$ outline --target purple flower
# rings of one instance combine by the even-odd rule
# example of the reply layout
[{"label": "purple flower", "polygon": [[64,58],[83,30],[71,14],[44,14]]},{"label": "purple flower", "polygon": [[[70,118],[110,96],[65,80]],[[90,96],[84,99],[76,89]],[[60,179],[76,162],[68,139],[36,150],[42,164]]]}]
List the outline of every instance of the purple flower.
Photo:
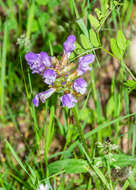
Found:
[{"label": "purple flower", "polygon": [[62,96],[61,99],[63,107],[66,106],[68,109],[73,107],[76,105],[74,104],[78,102],[77,101],[72,94],[66,94]]},{"label": "purple flower", "polygon": [[74,44],[76,40],[76,37],[74,35],[70,35],[70,37],[69,35],[64,43],[64,54],[65,54],[69,57],[72,52],[76,47]]},{"label": "purple flower", "polygon": [[43,77],[45,80],[43,81],[47,84],[51,84],[55,82],[56,78],[56,76],[57,76],[55,71],[51,69],[48,69],[44,72]]},{"label": "purple flower", "polygon": [[43,104],[46,100],[46,99],[50,97],[56,90],[55,88],[50,88],[49,90],[42,92],[36,95],[33,99],[33,103],[35,107],[38,107],[39,105],[39,99]]},{"label": "purple flower", "polygon": [[32,74],[33,73],[41,74],[45,69],[45,67],[50,67],[51,65],[51,60],[47,53],[45,52],[41,52],[40,54],[36,54],[32,52],[28,52],[25,56],[25,58],[29,65],[31,70],[32,70]]},{"label": "purple flower", "polygon": [[50,56],[47,56],[49,55],[45,52],[42,52],[40,53],[41,61],[46,67],[51,67],[51,60]]},{"label": "purple flower", "polygon": [[93,62],[95,59],[94,55],[93,54],[90,54],[86,55],[82,57],[79,58],[79,63],[78,61],[79,65],[77,71],[78,72],[78,76],[82,75],[83,74],[87,71],[89,70],[90,72],[91,68],[90,69],[89,64]]},{"label": "purple flower", "polygon": [[79,78],[75,80],[73,84],[73,87],[75,91],[83,95],[86,91],[87,86],[87,82],[83,79],[81,78]]},{"label": "purple flower", "polygon": [[39,105],[39,95],[36,95],[33,99],[32,101],[35,107],[38,107]]}]

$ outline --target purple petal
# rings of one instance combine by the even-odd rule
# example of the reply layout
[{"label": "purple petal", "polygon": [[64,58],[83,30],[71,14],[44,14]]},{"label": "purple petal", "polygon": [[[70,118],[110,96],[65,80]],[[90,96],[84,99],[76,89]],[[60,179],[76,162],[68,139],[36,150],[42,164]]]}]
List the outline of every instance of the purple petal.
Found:
[{"label": "purple petal", "polygon": [[84,74],[85,72],[90,71],[91,71],[92,68],[88,66],[85,67],[84,65],[84,67],[80,65],[79,66],[77,70],[78,76],[80,76]]},{"label": "purple petal", "polygon": [[36,54],[32,52],[28,52],[25,56],[25,58],[29,65],[31,70],[32,70],[32,73],[42,74],[44,71],[46,67],[50,67],[51,65],[51,59],[46,52],[41,52],[40,54]]},{"label": "purple petal", "polygon": [[61,99],[63,107],[65,106],[69,109],[75,106],[75,104],[77,101],[72,94],[66,94],[62,96]]},{"label": "purple petal", "polygon": [[64,54],[66,54],[67,56],[71,56],[70,55],[72,52],[76,47],[74,44],[76,40],[76,37],[73,35],[72,35],[68,36],[68,37],[64,43]]},{"label": "purple petal", "polygon": [[39,96],[37,94],[33,99],[32,101],[35,107],[38,107],[39,105]]},{"label": "purple petal", "polygon": [[43,81],[47,84],[51,84],[55,82],[57,76],[55,71],[51,69],[48,69],[44,72],[43,77],[45,80]]},{"label": "purple petal", "polygon": [[77,63],[81,64],[88,65],[94,61],[95,60],[95,56],[93,54],[89,54],[84,56],[79,58],[79,62]]},{"label": "purple petal", "polygon": [[73,84],[73,87],[75,91],[83,95],[86,91],[87,86],[87,82],[83,79],[81,78],[79,78],[75,80]]},{"label": "purple petal", "polygon": [[50,67],[51,65],[51,59],[46,52],[41,52],[40,55],[41,61],[46,67]]},{"label": "purple petal", "polygon": [[36,54],[32,52],[28,52],[25,56],[26,61],[30,63],[34,63],[38,58],[39,57],[38,54]]},{"label": "purple petal", "polygon": [[82,75],[83,74],[87,71],[90,71],[91,69],[89,66],[89,64],[93,62],[95,60],[95,56],[93,54],[89,54],[84,56],[79,58],[79,62],[78,63],[79,65],[77,70],[78,74],[78,76]]},{"label": "purple petal", "polygon": [[37,107],[39,106],[39,99],[43,104],[46,100],[46,99],[50,97],[56,90],[55,88],[51,88],[46,91],[40,93],[35,96],[32,101],[33,101],[34,106]]}]

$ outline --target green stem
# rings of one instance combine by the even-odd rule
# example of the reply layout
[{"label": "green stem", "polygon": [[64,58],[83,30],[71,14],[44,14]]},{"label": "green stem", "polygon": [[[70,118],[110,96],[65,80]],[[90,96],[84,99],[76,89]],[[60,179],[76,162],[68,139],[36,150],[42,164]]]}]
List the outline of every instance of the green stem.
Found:
[{"label": "green stem", "polygon": [[[131,76],[133,79],[134,80],[136,81],[136,79],[132,72],[131,71],[125,63],[123,63],[124,66],[127,71]],[[102,50],[106,52],[110,55],[115,58],[120,62],[122,61],[119,59],[110,52],[104,48],[102,46],[101,48]]]},{"label": "green stem", "polygon": [[82,143],[87,154],[89,155],[89,153],[87,145],[84,137],[84,133],[81,126],[78,118],[78,114],[75,107],[71,110],[73,111],[74,118],[76,122],[76,126],[78,130],[80,137]]}]

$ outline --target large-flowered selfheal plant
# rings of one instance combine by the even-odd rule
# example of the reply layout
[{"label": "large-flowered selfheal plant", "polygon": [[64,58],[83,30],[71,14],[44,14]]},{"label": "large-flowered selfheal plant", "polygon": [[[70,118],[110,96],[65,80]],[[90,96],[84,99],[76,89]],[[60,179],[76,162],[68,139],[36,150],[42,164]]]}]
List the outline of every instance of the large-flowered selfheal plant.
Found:
[{"label": "large-flowered selfheal plant", "polygon": [[84,94],[86,92],[87,86],[87,82],[80,76],[82,75],[86,72],[91,70],[91,68],[89,64],[93,62],[95,58],[93,54],[88,54],[84,56],[79,58],[78,63],[78,64],[71,62],[69,64],[69,57],[74,49],[76,48],[75,45],[76,38],[74,35],[70,35],[64,43],[64,52],[62,57],[60,61],[55,57],[51,57],[45,52],[41,52],[37,54],[32,52],[28,52],[25,56],[25,58],[32,71],[32,73],[36,73],[42,76],[44,82],[49,85],[49,89],[47,91],[41,92],[34,97],[33,102],[34,106],[38,107],[40,100],[43,104],[54,92],[59,92],[63,95],[60,98],[60,99],[64,108],[65,105],[67,108],[71,108],[75,106],[75,103],[77,103],[77,97]]}]

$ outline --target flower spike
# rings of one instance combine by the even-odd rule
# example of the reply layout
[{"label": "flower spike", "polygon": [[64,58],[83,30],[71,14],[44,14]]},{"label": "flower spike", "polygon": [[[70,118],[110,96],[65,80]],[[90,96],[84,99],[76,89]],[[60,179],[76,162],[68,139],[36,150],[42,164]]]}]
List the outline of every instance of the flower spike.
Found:
[{"label": "flower spike", "polygon": [[76,38],[74,35],[69,35],[64,43],[64,52],[60,60],[60,61],[55,57],[51,57],[45,52],[41,52],[37,54],[32,52],[28,52],[25,56],[25,58],[32,71],[32,73],[36,73],[41,75],[43,79],[44,83],[48,84],[49,88],[48,90],[38,93],[32,100],[35,107],[39,107],[39,102],[45,103],[45,102],[53,93],[57,91],[61,94],[61,98],[60,99],[63,107],[67,107],[69,109],[75,106],[76,105],[78,96],[80,96],[86,93],[87,87],[87,82],[82,78],[78,76],[80,76],[87,72],[91,70],[90,64],[95,60],[95,56],[92,54],[90,54],[80,57],[77,65],[73,62],[69,62],[69,57],[74,49],[76,48],[75,44]]}]

